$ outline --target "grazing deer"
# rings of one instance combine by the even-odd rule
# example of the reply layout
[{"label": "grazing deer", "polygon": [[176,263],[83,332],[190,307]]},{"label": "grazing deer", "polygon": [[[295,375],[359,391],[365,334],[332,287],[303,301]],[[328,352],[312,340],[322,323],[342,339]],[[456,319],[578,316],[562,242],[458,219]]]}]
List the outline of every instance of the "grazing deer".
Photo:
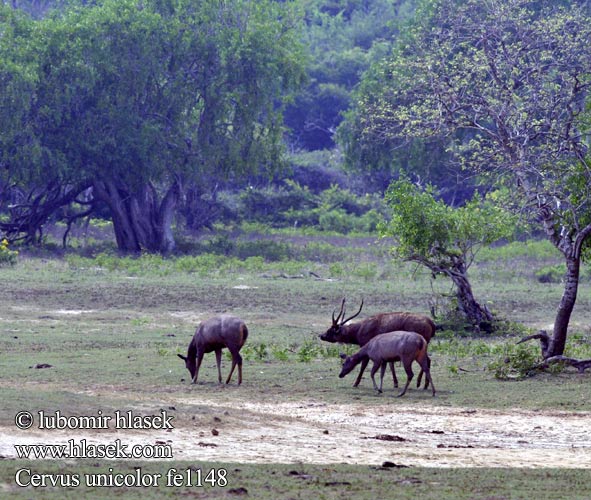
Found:
[{"label": "grazing deer", "polygon": [[[394,331],[377,335],[366,344],[355,354],[345,359],[339,377],[342,378],[353,370],[357,364],[371,359],[374,363],[371,373],[374,388],[381,394],[383,386],[383,379],[387,363],[396,360],[401,360],[407,375],[407,380],[403,390],[398,394],[398,398],[404,395],[413,377],[411,365],[413,361],[417,361],[424,372],[427,380],[431,384],[433,397],[435,394],[435,388],[431,376],[429,359],[427,353],[427,341],[418,333],[407,331]],[[379,389],[374,378],[376,371],[381,367]]]},{"label": "grazing deer", "polygon": [[235,316],[227,315],[221,315],[202,322],[196,331],[192,340],[189,345],[187,356],[177,354],[183,360],[191,375],[193,384],[197,383],[198,374],[204,354],[215,350],[218,373],[218,382],[222,383],[221,368],[221,354],[224,347],[228,348],[232,356],[232,366],[226,384],[230,382],[234,369],[238,365],[238,385],[242,384],[242,358],[239,353],[248,336],[248,330],[244,322]]},{"label": "grazing deer", "polygon": [[[426,316],[407,312],[395,312],[379,314],[353,324],[345,324],[360,315],[363,305],[363,299],[359,309],[355,314],[345,319],[340,319],[345,317],[345,297],[341,304],[341,310],[335,319],[335,310],[332,315],[332,325],[319,339],[333,343],[338,342],[363,346],[377,335],[392,331],[412,331],[421,335],[428,343],[435,334],[436,326],[430,318]],[[369,361],[363,360],[359,374],[353,386],[358,386]],[[390,363],[395,388],[398,384],[393,363]],[[420,386],[423,373],[421,369],[417,382],[417,387]],[[424,389],[428,388],[428,380],[425,380]]]}]

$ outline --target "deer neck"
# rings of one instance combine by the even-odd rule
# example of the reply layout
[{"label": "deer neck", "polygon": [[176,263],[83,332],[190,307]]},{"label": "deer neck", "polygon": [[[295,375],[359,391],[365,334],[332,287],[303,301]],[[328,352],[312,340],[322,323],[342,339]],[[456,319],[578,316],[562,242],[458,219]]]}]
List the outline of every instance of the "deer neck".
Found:
[{"label": "deer neck", "polygon": [[358,337],[359,329],[359,324],[343,325],[341,328],[343,340],[342,342],[350,344],[361,345]]}]

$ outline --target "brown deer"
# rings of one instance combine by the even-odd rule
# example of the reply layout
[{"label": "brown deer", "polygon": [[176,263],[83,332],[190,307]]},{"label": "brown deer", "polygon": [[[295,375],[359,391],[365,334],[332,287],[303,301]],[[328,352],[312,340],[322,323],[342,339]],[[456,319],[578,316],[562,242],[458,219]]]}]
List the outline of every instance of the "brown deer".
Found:
[{"label": "brown deer", "polygon": [[[400,330],[417,332],[429,343],[435,334],[436,326],[428,316],[406,312],[400,312],[382,313],[353,324],[346,324],[359,315],[364,304],[363,299],[359,309],[355,314],[345,319],[345,304],[345,298],[343,298],[339,314],[335,317],[336,309],[332,315],[332,325],[319,339],[333,343],[338,342],[363,346],[377,335],[387,332]],[[359,374],[353,386],[358,386],[369,361],[363,360]],[[398,384],[393,363],[390,363],[395,388]],[[417,382],[417,387],[420,386],[423,373],[421,369]],[[425,389],[428,389],[428,380],[425,380]]]},{"label": "brown deer", "polygon": [[[377,335],[366,344],[355,354],[345,359],[339,377],[342,378],[353,370],[356,365],[371,359],[374,363],[371,373],[374,389],[382,393],[384,375],[387,363],[396,360],[401,360],[407,375],[407,380],[403,390],[398,394],[398,398],[404,395],[413,377],[411,365],[414,360],[418,362],[432,388],[432,393],[435,397],[435,388],[431,376],[429,359],[427,353],[427,341],[418,333],[407,331],[394,331]],[[378,388],[374,378],[376,370],[381,367],[380,387]]]},{"label": "brown deer", "polygon": [[248,336],[248,330],[244,322],[235,316],[227,315],[221,315],[202,322],[197,329],[189,345],[187,356],[177,354],[183,360],[191,375],[193,384],[197,383],[198,373],[205,353],[215,351],[218,373],[218,382],[222,383],[221,368],[221,356],[223,347],[227,347],[232,355],[232,366],[226,384],[230,383],[236,364],[238,368],[238,385],[242,384],[242,358],[239,353]]}]

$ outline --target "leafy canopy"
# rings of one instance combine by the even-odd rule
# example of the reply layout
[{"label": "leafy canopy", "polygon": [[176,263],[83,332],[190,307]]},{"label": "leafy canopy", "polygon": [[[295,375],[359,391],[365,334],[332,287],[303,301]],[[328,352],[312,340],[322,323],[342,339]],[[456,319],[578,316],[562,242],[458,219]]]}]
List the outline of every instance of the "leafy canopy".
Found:
[{"label": "leafy canopy", "polygon": [[359,94],[356,113],[357,137],[361,143],[383,144],[392,149],[403,147],[417,139],[445,139],[450,158],[489,182],[501,182],[520,191],[519,199],[542,224],[549,237],[565,255],[577,255],[581,242],[574,242],[576,233],[586,238],[591,210],[591,165],[588,154],[591,122],[585,116],[585,105],[591,85],[591,20],[584,9],[574,4],[566,7],[549,2],[531,2],[524,0],[436,0],[423,2],[415,22],[405,33],[390,56],[371,70],[371,76]]},{"label": "leafy canopy", "polygon": [[478,249],[500,239],[513,237],[516,225],[516,217],[495,204],[495,194],[483,197],[477,193],[465,205],[455,208],[436,198],[436,191],[432,185],[421,187],[404,178],[392,183],[386,194],[386,200],[392,212],[391,219],[380,227],[380,235],[394,238],[396,245],[394,249],[395,255],[403,260],[419,262],[435,272],[440,272],[460,266],[468,268],[473,261]]},{"label": "leafy canopy", "polygon": [[282,4],[269,0],[254,2],[243,0],[193,2],[185,0],[106,0],[90,5],[67,8],[35,22],[26,44],[3,44],[1,48],[8,61],[30,62],[35,86],[20,94],[18,87],[9,88],[2,99],[0,126],[10,122],[8,103],[17,98],[26,100],[28,113],[19,125],[29,139],[23,146],[28,162],[12,161],[13,168],[37,175],[41,180],[55,176],[67,181],[73,178],[114,178],[131,186],[149,182],[164,182],[177,175],[197,178],[206,171],[222,175],[239,174],[262,167],[274,168],[279,164],[282,147],[282,110],[289,95],[303,80],[302,46],[299,42],[298,13],[291,2]]}]

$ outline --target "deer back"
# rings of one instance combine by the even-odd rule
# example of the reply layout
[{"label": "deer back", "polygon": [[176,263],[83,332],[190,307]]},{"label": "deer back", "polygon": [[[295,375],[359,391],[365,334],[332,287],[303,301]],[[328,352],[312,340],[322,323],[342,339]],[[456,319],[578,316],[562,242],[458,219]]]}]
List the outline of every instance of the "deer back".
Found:
[{"label": "deer back", "polygon": [[365,346],[368,357],[375,361],[386,361],[398,359],[413,359],[417,354],[425,349],[427,343],[425,339],[417,333],[410,331],[391,331],[379,335],[374,338]]},{"label": "deer back", "polygon": [[219,347],[233,346],[238,348],[242,347],[248,336],[248,331],[245,324],[240,318],[229,315],[221,315],[202,322],[195,333],[194,340],[197,348],[203,349],[206,353]]},{"label": "deer back", "polygon": [[358,323],[357,337],[359,345],[364,345],[376,336],[387,332],[398,331],[407,331],[416,332],[429,342],[435,333],[435,325],[431,319],[426,316],[405,312],[381,313],[362,322]]}]

